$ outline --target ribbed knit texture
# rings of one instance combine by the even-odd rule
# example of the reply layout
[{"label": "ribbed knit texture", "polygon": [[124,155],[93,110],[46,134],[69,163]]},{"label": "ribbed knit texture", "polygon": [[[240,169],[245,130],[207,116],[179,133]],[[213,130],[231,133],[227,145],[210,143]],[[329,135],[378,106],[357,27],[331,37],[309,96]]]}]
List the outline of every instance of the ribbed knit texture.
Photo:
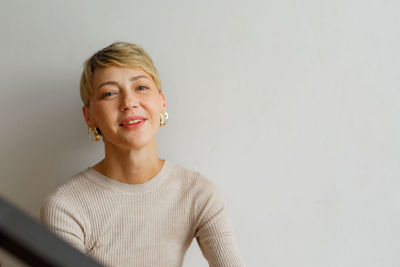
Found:
[{"label": "ribbed knit texture", "polygon": [[62,238],[83,252],[107,266],[138,266],[142,267],[161,266],[182,266],[184,255],[195,237],[203,254],[211,266],[244,266],[235,242],[232,226],[223,200],[214,184],[199,173],[187,169],[165,160],[163,168],[156,176],[146,183],[137,185],[124,184],[109,178],[91,168],[75,175],[46,199],[41,209],[41,222]]}]

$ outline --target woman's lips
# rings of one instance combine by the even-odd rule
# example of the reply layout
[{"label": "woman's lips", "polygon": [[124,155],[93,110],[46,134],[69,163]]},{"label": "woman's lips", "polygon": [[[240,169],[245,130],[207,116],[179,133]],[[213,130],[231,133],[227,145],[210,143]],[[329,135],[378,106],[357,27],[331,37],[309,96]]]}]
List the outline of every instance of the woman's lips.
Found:
[{"label": "woman's lips", "polygon": [[120,124],[120,128],[121,127],[125,129],[137,129],[141,127],[145,122],[147,120],[141,120],[140,122],[129,124]]},{"label": "woman's lips", "polygon": [[143,116],[139,116],[138,115],[134,116],[128,117],[123,120],[120,122],[120,126],[126,124],[127,124],[131,121],[140,120],[145,120],[147,119]]}]

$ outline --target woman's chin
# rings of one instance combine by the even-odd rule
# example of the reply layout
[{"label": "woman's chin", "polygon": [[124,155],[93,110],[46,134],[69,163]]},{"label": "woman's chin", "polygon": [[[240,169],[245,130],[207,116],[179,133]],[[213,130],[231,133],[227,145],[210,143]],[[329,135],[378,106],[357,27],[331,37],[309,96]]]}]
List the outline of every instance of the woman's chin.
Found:
[{"label": "woman's chin", "polygon": [[108,147],[112,147],[123,150],[138,150],[144,148],[150,144],[150,142],[149,140],[134,138],[136,139],[131,138],[129,139],[125,138],[121,140],[114,140],[112,141],[108,140],[104,140],[105,146]]}]

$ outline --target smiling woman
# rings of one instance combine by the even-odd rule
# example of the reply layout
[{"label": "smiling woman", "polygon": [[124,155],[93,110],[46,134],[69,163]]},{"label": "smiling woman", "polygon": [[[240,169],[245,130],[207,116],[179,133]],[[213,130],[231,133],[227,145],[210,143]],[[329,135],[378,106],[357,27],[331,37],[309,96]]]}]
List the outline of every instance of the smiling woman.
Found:
[{"label": "smiling woman", "polygon": [[[83,111],[88,127],[94,129],[100,129],[105,146],[105,152],[114,154],[121,150],[125,151],[130,150],[130,153],[141,151],[135,155],[142,155],[150,160],[154,159],[157,151],[156,134],[160,125],[160,114],[164,114],[166,106],[165,99],[163,93],[159,91],[153,79],[144,71],[138,68],[131,68],[115,66],[110,66],[105,68],[95,70],[93,74],[93,91],[89,98],[90,106],[84,106]],[[106,162],[101,162],[93,168],[100,168]],[[126,154],[120,156],[125,158]],[[118,161],[123,160],[121,157]],[[134,181],[130,183],[138,183]]]},{"label": "smiling woman", "polygon": [[100,134],[104,143],[105,157],[100,162],[73,176],[46,199],[41,208],[41,221],[62,238],[86,254],[109,266],[181,266],[185,252],[195,237],[210,266],[244,266],[236,245],[229,216],[224,203],[215,185],[201,174],[158,157],[157,142],[157,130],[167,123],[166,101],[161,89],[161,82],[151,59],[142,48],[134,44],[120,42],[111,45],[97,52],[85,62],[80,88],[83,105],[82,111],[90,133],[94,135],[93,141],[100,141]]}]

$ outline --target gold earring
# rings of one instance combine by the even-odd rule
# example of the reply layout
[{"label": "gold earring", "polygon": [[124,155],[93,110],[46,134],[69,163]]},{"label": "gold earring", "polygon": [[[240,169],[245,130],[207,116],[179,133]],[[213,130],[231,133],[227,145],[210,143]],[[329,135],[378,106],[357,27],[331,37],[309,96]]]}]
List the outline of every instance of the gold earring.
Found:
[{"label": "gold earring", "polygon": [[160,127],[162,127],[166,125],[168,120],[169,114],[166,112],[162,113],[160,113]]},{"label": "gold earring", "polygon": [[[100,136],[97,130],[97,128],[92,127],[88,127],[88,135],[90,139],[96,142],[98,142],[100,140]],[[91,135],[91,131],[93,131],[93,135]]]}]

